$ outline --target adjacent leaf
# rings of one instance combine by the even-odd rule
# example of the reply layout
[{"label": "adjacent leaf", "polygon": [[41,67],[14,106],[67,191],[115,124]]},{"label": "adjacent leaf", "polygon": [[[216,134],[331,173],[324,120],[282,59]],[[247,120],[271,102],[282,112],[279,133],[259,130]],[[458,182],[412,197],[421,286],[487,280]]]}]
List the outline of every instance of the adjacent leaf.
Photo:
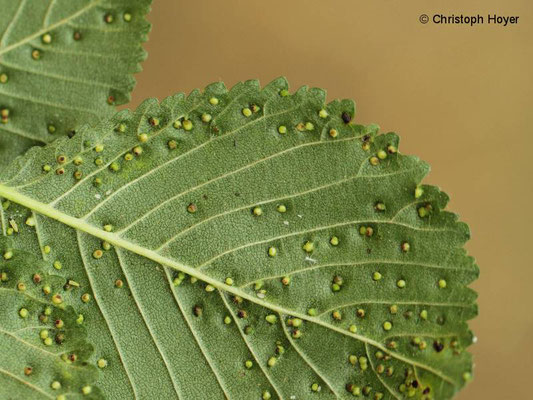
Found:
[{"label": "adjacent leaf", "polygon": [[[375,399],[449,399],[471,378],[471,356],[465,351],[473,340],[466,321],[476,315],[475,293],[466,286],[478,276],[478,268],[462,247],[469,236],[468,227],[444,209],[449,197],[434,187],[420,184],[429,167],[417,158],[397,153],[398,139],[393,133],[377,135],[377,127],[351,124],[355,108],[351,101],[335,101],[325,106],[325,91],[303,87],[290,96],[285,79],[278,79],[261,90],[256,80],[238,84],[229,93],[220,82],[185,97],[182,93],[162,101],[148,100],[135,112],[120,112],[110,120],[82,129],[74,138],[31,150],[0,176],[0,195],[10,202],[2,218],[19,222],[18,232],[10,231],[14,238],[35,231],[48,261],[61,261],[63,268],[56,272],[81,284],[66,301],[85,315],[88,338],[95,348],[91,363],[104,356],[109,362],[97,384],[108,398],[255,399],[350,398],[361,394]],[[17,215],[15,202],[31,210]],[[83,303],[80,293],[90,294],[90,301]],[[23,220],[34,215],[33,223],[23,224]]]},{"label": "adjacent leaf", "polygon": [[85,362],[94,349],[86,341],[86,333],[81,317],[63,302],[65,283],[72,289],[77,282],[66,283],[64,279],[49,273],[51,266],[29,253],[13,249],[12,245],[4,238],[0,237],[0,303],[2,310],[0,314],[0,334],[3,351],[0,360],[0,396],[5,399],[12,398],[22,399],[43,398],[53,398],[52,393],[59,395],[69,393],[73,395],[87,393],[83,398],[100,399],[102,394],[92,384],[96,377],[96,368]]},{"label": "adjacent leaf", "polygon": [[141,44],[147,37],[149,26],[145,18],[152,0],[0,0],[0,107],[1,116],[0,133],[0,168],[5,166],[18,155],[22,154],[30,147],[47,143],[62,135],[73,134],[80,124],[110,116],[115,112],[115,105],[127,103],[135,83],[132,74],[140,70],[140,63],[146,56]]}]

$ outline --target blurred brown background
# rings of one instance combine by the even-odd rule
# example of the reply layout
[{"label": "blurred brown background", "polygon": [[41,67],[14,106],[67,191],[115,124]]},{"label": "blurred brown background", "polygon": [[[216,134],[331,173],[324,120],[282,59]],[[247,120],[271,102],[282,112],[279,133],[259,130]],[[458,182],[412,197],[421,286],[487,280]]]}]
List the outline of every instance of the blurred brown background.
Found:
[{"label": "blurred brown background", "polygon": [[[533,245],[529,227],[533,222],[527,203],[533,193],[530,153],[533,148],[533,3],[529,0],[474,0],[467,2],[456,0],[437,1],[349,0],[241,0],[154,0],[152,16],[153,30],[146,48],[150,54],[142,73],[137,75],[138,83],[131,106],[135,106],[146,97],[162,98],[176,92],[188,92],[220,79],[230,86],[240,80],[259,78],[263,84],[281,75],[288,77],[293,89],[305,84],[328,89],[329,98],[353,98],[357,103],[356,121],[360,123],[378,123],[384,131],[395,131],[402,136],[401,151],[416,154],[433,165],[427,182],[439,185],[453,197],[449,207],[470,224],[473,238],[467,246],[481,267],[481,279],[473,285],[479,292],[480,316],[470,324],[480,340],[471,348],[475,355],[475,380],[457,399],[532,399],[530,373],[533,367],[533,314],[528,306],[533,306],[533,265],[528,247]],[[420,24],[419,17],[421,13],[468,14],[519,16],[519,24],[507,26],[485,25],[479,26]]]}]

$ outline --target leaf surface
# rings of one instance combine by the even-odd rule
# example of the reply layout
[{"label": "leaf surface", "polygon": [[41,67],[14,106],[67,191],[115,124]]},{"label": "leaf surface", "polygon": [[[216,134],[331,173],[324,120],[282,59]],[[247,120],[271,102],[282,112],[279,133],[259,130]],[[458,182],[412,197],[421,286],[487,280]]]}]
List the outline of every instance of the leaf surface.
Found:
[{"label": "leaf surface", "polygon": [[140,44],[146,40],[149,25],[145,19],[151,0],[0,0],[0,107],[1,111],[0,136],[0,167],[5,167],[9,162],[32,146],[46,144],[63,135],[72,135],[81,124],[114,115],[116,105],[127,103],[135,83],[132,74],[140,70],[140,63],[146,56]]},{"label": "leaf surface", "polygon": [[[81,287],[66,294],[66,302],[85,315],[88,339],[95,349],[91,363],[104,356],[109,362],[97,384],[108,398],[255,399],[351,398],[359,395],[377,399],[449,399],[471,378],[471,358],[466,349],[473,340],[466,321],[476,315],[475,293],[466,286],[478,276],[478,268],[463,248],[470,231],[454,214],[443,210],[449,198],[440,189],[420,183],[429,170],[424,161],[399,153],[396,134],[378,134],[378,127],[353,124],[354,104],[348,100],[325,103],[325,91],[305,87],[289,95],[287,81],[280,78],[261,89],[256,81],[247,81],[227,90],[220,82],[186,96],[179,94],[160,102],[148,100],[134,112],[125,111],[92,127],[85,127],[73,138],[32,150],[0,175],[0,195],[11,203],[1,216],[22,226],[13,238],[36,232],[40,247],[51,246],[44,259],[61,261],[63,268],[56,272],[79,282]],[[23,223],[24,218],[34,215],[34,227]],[[90,302],[82,302],[81,293],[90,293]],[[20,247],[30,248],[29,240],[21,240]]]}]

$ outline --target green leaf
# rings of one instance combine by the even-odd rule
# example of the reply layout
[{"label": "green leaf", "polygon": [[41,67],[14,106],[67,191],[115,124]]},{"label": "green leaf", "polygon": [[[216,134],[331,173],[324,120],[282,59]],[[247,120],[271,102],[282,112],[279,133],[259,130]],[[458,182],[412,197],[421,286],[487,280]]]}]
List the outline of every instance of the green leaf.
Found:
[{"label": "green leaf", "polygon": [[72,135],[80,125],[101,118],[110,117],[116,112],[115,105],[127,103],[135,83],[132,74],[140,70],[140,63],[146,56],[141,44],[146,38],[150,26],[145,18],[152,0],[0,0],[0,107],[0,168],[6,166],[9,162],[32,146],[49,143],[59,136]]},{"label": "green leaf", "polygon": [[[466,286],[478,276],[478,268],[462,247],[469,236],[468,227],[444,209],[449,198],[436,187],[419,184],[429,170],[424,161],[398,153],[398,137],[394,134],[377,134],[378,127],[353,124],[354,103],[347,100],[325,103],[325,91],[305,87],[290,95],[286,81],[280,78],[260,90],[257,80],[238,84],[229,91],[219,82],[186,97],[180,93],[161,102],[146,100],[135,113],[125,111],[92,127],[84,127],[74,138],[61,140],[43,148],[35,148],[0,175],[0,195],[11,203],[1,217],[17,222],[21,248],[29,248],[30,233],[36,232],[41,246],[51,246],[44,259],[61,261],[63,268],[56,273],[79,281],[81,289],[65,301],[86,315],[88,338],[95,348],[92,363],[102,356],[110,360],[97,383],[108,398],[256,399],[279,398],[350,398],[359,393],[375,399],[449,399],[471,378],[471,357],[466,350],[473,338],[465,322],[476,315],[475,293]],[[83,304],[78,293],[90,293],[91,301]],[[23,221],[33,215],[30,225]]]}]

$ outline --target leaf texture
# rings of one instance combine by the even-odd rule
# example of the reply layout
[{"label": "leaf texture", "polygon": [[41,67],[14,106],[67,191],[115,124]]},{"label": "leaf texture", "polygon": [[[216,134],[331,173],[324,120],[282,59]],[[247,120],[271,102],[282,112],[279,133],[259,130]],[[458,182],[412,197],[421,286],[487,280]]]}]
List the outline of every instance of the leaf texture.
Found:
[{"label": "leaf texture", "polygon": [[147,37],[149,25],[145,18],[152,0],[0,0],[0,105],[1,113],[0,136],[0,167],[6,166],[9,162],[32,146],[46,144],[63,135],[72,135],[81,124],[110,116],[115,112],[115,105],[127,103],[135,83],[132,74],[140,70],[140,63],[146,56],[141,44]]},{"label": "leaf texture", "polygon": [[[378,134],[378,127],[353,124],[355,106],[349,99],[325,104],[325,91],[304,87],[289,95],[287,82],[281,78],[261,89],[257,81],[242,82],[228,91],[220,82],[186,96],[179,94],[162,101],[147,100],[134,112],[126,111],[46,147],[33,149],[24,157],[18,158],[0,177],[0,195],[6,199],[2,219],[16,222],[19,231],[8,231],[21,249],[49,246],[44,258],[49,262],[60,261],[64,268],[53,272],[80,283],[80,288],[65,294],[65,302],[84,314],[88,340],[94,347],[91,364],[102,357],[109,361],[96,384],[108,398],[215,399],[340,399],[364,396],[375,399],[450,399],[471,377],[472,360],[466,349],[473,341],[466,321],[477,314],[476,293],[467,287],[478,275],[478,268],[462,247],[469,236],[468,227],[444,209],[449,198],[436,187],[420,184],[429,169],[423,161],[397,152],[398,137],[392,133]],[[30,243],[35,231],[39,244]],[[83,303],[83,293],[90,294],[90,300]],[[33,216],[30,226],[23,221]]]},{"label": "leaf texture", "polygon": [[5,399],[55,398],[51,392],[60,392],[66,394],[71,398],[81,397],[81,389],[87,393],[83,398],[100,399],[102,394],[91,384],[96,380],[97,374],[96,367],[86,363],[94,348],[86,342],[86,331],[78,315],[70,305],[66,307],[62,300],[61,294],[64,290],[64,278],[46,272],[50,267],[47,263],[30,253],[13,249],[11,242],[4,237],[0,237],[0,252],[3,256],[0,260],[1,283],[0,288],[0,303],[4,312],[0,314],[0,335],[2,339],[3,354],[0,358],[0,396]]}]

